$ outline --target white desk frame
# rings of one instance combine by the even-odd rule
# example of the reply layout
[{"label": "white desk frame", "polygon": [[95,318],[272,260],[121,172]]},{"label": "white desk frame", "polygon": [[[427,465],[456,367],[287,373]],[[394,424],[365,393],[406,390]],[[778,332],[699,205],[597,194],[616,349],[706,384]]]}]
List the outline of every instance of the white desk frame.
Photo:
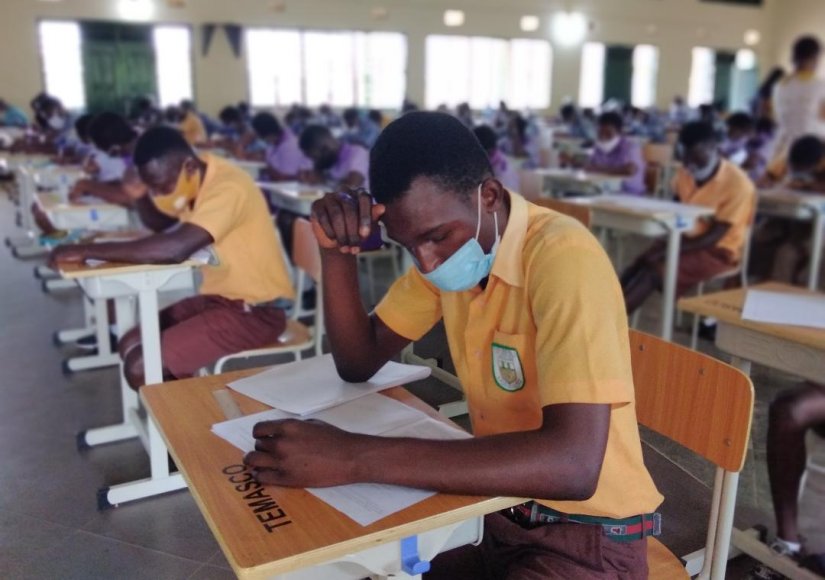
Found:
[{"label": "white desk frame", "polygon": [[812,237],[811,260],[807,285],[809,290],[817,290],[823,256],[823,244],[825,240],[825,195],[798,191],[778,189],[759,190],[759,198],[758,213],[765,215],[788,218],[812,223]]},{"label": "white desk frame", "polygon": [[[66,277],[75,278],[89,296],[104,303],[112,297],[115,301],[119,339],[135,324],[135,318],[132,302],[136,294],[138,299],[146,384],[163,383],[158,310],[158,291],[191,288],[192,262],[184,264],[136,269],[130,268],[102,270],[98,275],[92,270]],[[103,508],[184,488],[186,485],[181,475],[169,473],[167,449],[154,422],[141,417],[137,394],[127,384],[121,367],[122,423],[88,430],[78,435],[78,447],[83,448],[121,441],[136,437],[140,438],[150,457],[151,475],[148,479],[102,488],[98,491],[98,507]],[[108,344],[108,331],[105,340]]]},{"label": "white desk frame", "polygon": [[[677,277],[682,234],[693,230],[699,220],[713,216],[713,210],[709,208],[628,195],[607,195],[596,198],[567,200],[589,206],[592,213],[592,226],[607,230],[618,230],[653,238],[666,237],[667,241],[660,335],[665,340],[672,341]],[[601,235],[602,244],[606,244],[606,237]]]},{"label": "white desk frame", "polygon": [[580,170],[558,169],[537,169],[533,171],[542,178],[542,195],[550,197],[562,197],[558,193],[571,192],[584,195],[600,195],[620,192],[625,177],[602,174],[590,173]]},{"label": "white desk frame", "polygon": [[[266,194],[271,204],[281,210],[289,211],[298,215],[306,217],[310,217],[312,204],[323,195],[325,190],[323,186],[303,184],[293,181],[285,182],[261,182],[256,185]],[[318,193],[313,197],[311,193]]]}]

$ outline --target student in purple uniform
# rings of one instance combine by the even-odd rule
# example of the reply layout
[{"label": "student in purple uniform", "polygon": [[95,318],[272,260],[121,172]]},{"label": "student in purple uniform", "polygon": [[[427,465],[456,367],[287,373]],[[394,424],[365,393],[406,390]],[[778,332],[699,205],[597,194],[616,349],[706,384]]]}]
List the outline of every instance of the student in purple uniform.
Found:
[{"label": "student in purple uniform", "polygon": [[639,143],[622,134],[623,124],[622,117],[616,112],[608,112],[601,115],[598,120],[597,139],[594,151],[586,166],[587,170],[599,173],[622,176],[626,178],[622,183],[622,192],[642,196],[646,191],[644,180],[646,166]]},{"label": "student in purple uniform", "polygon": [[519,187],[519,177],[516,169],[498,147],[495,131],[487,125],[480,125],[473,130],[476,137],[486,152],[496,177],[508,190],[517,191]]},{"label": "student in purple uniform", "polygon": [[344,142],[334,137],[328,128],[318,125],[309,125],[300,136],[300,147],[303,152],[312,162],[314,167],[314,171],[302,173],[301,177],[303,181],[318,183],[330,183],[336,187],[363,188],[368,189],[369,153],[366,148],[356,144]]},{"label": "student in purple uniform", "polygon": [[265,159],[267,166],[266,171],[270,179],[274,181],[291,180],[297,179],[301,172],[311,167],[311,162],[301,151],[297,139],[291,130],[282,126],[275,116],[269,113],[259,113],[252,118],[251,125],[257,136],[267,144]]}]

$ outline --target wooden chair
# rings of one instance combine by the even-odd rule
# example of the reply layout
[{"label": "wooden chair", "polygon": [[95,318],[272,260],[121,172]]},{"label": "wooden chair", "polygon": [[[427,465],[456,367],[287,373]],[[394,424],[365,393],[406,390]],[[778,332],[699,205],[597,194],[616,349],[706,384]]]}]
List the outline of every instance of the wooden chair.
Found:
[{"label": "wooden chair", "polygon": [[647,165],[647,171],[645,177],[645,181],[649,191],[653,193],[655,197],[663,197],[669,181],[674,157],[674,149],[673,145],[656,143],[646,143],[643,147],[643,157]]},{"label": "wooden chair", "polygon": [[750,379],[739,370],[705,355],[649,335],[630,331],[631,356],[636,397],[637,416],[640,424],[679,443],[714,464],[716,472],[708,529],[701,570],[691,568],[697,559],[691,558],[688,569],[656,539],[648,538],[648,554],[651,579],[669,580],[688,577],[688,570],[704,579],[723,580],[727,564],[739,474],[744,464],[749,440],[754,401],[754,391]]},{"label": "wooden chair", "polygon": [[590,208],[585,205],[568,202],[560,199],[550,198],[540,198],[532,201],[537,205],[541,206],[574,218],[581,222],[588,230],[591,226],[591,213]]},{"label": "wooden chair", "polygon": [[[234,360],[245,359],[282,354],[292,354],[297,360],[301,360],[303,351],[313,349],[316,356],[322,355],[322,342],[324,333],[322,288],[321,283],[321,258],[318,244],[309,221],[303,218],[295,219],[293,231],[293,262],[297,271],[296,290],[296,304],[292,314],[287,321],[287,326],[276,344],[263,348],[249,350],[224,356],[214,364],[214,374],[220,374],[227,363]],[[313,327],[309,328],[298,319],[309,313],[302,309],[302,290],[307,276],[316,283],[316,305],[313,316]]]}]

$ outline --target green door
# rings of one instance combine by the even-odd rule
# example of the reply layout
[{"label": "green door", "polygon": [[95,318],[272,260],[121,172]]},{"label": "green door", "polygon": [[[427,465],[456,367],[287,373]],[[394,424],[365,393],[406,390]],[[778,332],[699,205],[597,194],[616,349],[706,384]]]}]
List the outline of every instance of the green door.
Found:
[{"label": "green door", "polygon": [[715,74],[714,97],[714,103],[721,103],[726,111],[731,105],[733,86],[734,70],[736,55],[733,53],[721,51],[717,51],[715,59]]},{"label": "green door", "polygon": [[604,101],[612,99],[625,103],[629,103],[631,99],[631,87],[633,72],[633,48],[625,46],[607,46],[605,57],[604,86]]}]

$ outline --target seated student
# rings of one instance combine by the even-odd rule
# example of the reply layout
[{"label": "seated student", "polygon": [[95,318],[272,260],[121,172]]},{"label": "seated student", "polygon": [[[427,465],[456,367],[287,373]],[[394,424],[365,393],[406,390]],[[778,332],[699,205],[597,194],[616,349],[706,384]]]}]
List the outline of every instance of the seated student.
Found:
[{"label": "seated student", "polygon": [[264,157],[267,163],[266,172],[268,178],[274,181],[293,180],[297,179],[300,173],[311,168],[312,163],[302,152],[296,137],[289,129],[283,127],[274,115],[267,113],[259,113],[254,116],[251,122],[252,127],[255,133],[266,145]]},{"label": "seated student", "polygon": [[593,123],[581,112],[578,109],[575,105],[568,103],[563,106],[560,111],[561,119],[565,126],[569,135],[575,138],[582,139],[586,142],[593,142],[596,137],[596,130]]},{"label": "seated student", "polygon": [[216,143],[226,149],[235,159],[263,159],[266,147],[262,140],[258,138],[250,123],[245,120],[238,107],[227,106],[220,111],[219,118],[222,125],[219,131],[224,137]]},{"label": "seated student", "polygon": [[149,97],[144,96],[135,99],[129,115],[129,119],[138,129],[143,130],[162,124],[164,115],[157,107],[153,99]]},{"label": "seated student", "polygon": [[475,119],[474,121],[472,110],[469,104],[464,102],[457,105],[456,112],[456,117],[468,128],[472,130],[475,125]]},{"label": "seated student", "polygon": [[328,104],[324,104],[319,107],[317,118],[318,123],[330,129],[336,129],[342,127],[343,124],[342,119]]},{"label": "seated student", "polygon": [[[781,393],[770,407],[767,440],[767,463],[776,524],[776,536],[770,547],[775,553],[795,559],[804,568],[811,570],[820,576],[825,576],[825,553],[811,553],[804,548],[805,539],[799,534],[798,519],[798,500],[802,477],[806,467],[806,433],[812,431],[825,439],[825,385],[809,382],[804,386]],[[750,577],[766,580],[783,580],[785,576],[770,569],[765,564],[758,564]]]},{"label": "seated student", "polygon": [[532,169],[539,166],[539,142],[537,138],[531,138],[528,132],[528,123],[520,113],[513,113],[510,117],[506,136],[499,141],[499,148],[507,155],[524,160],[521,167],[527,169]]},{"label": "seated student", "polygon": [[344,187],[355,188],[361,187],[368,188],[369,160],[369,152],[361,145],[345,142],[335,138],[328,128],[318,125],[309,125],[300,136],[299,145],[305,156],[310,159],[314,167],[314,171],[304,171],[301,175],[301,180],[309,182],[327,182],[337,187]]},{"label": "seated student", "polygon": [[774,153],[776,142],[776,125],[774,121],[766,117],[756,119],[754,135],[748,140],[746,148],[748,153],[748,157],[742,167],[748,174],[754,182],[760,183],[767,171],[768,165],[774,157]]},{"label": "seated student", "polygon": [[193,101],[188,99],[180,100],[179,106],[185,115],[193,114],[201,123],[205,131],[207,141],[212,134],[220,130],[220,124],[205,113],[197,109]]},{"label": "seated student", "polygon": [[[806,281],[810,258],[811,225],[784,218],[772,217],[762,221],[756,229],[754,233],[749,270],[749,274],[758,279],[768,279],[794,284]],[[786,159],[776,159],[768,169],[769,181],[774,184],[784,182],[791,189],[821,193],[825,193],[825,143],[817,136],[810,135],[799,138],[794,142]]]},{"label": "seated student", "polygon": [[22,110],[10,104],[0,97],[0,127],[11,127],[24,128],[28,126],[28,118]]},{"label": "seated student", "polygon": [[78,180],[74,185],[69,195],[69,200],[76,200],[85,196],[92,196],[117,205],[131,207],[133,201],[125,190],[123,182],[126,171],[132,164],[132,156],[138,135],[134,128],[120,115],[110,112],[104,112],[92,119],[88,129],[90,138],[96,150],[92,156],[91,162],[96,170],[91,177]]},{"label": "seated student", "polygon": [[[172,379],[188,377],[227,354],[275,343],[285,328],[286,318],[279,301],[293,298],[293,291],[276,234],[263,197],[249,175],[229,162],[209,154],[198,156],[178,131],[167,127],[156,127],[143,134],[135,147],[134,160],[141,181],[131,181],[126,185],[143,223],[157,234],[132,242],[85,244],[56,248],[52,254],[52,262],[82,262],[88,259],[133,263],[174,263],[184,261],[194,252],[208,247],[216,262],[201,269],[202,279],[198,295],[179,302],[160,312],[161,344],[164,378]],[[127,381],[135,390],[143,385],[143,364],[139,328],[129,331],[118,344]],[[176,215],[161,212],[152,199],[162,195]]]},{"label": "seated student", "polygon": [[755,129],[754,121],[751,116],[743,112],[737,112],[728,117],[726,121],[727,133],[719,148],[722,156],[738,167],[742,167],[747,160],[749,155],[748,150],[748,142],[753,137]]},{"label": "seated student", "polygon": [[488,159],[493,169],[495,177],[500,180],[503,186],[511,191],[517,191],[519,188],[519,175],[516,169],[498,147],[498,140],[494,130],[490,127],[486,125],[480,125],[473,130],[476,137],[488,156]]},{"label": "seated student", "polygon": [[646,165],[642,153],[641,145],[636,141],[622,134],[623,126],[622,116],[615,112],[608,112],[600,115],[598,122],[597,140],[589,161],[586,166],[587,170],[595,172],[626,177],[622,182],[622,192],[639,195],[646,193],[646,188],[644,180]]},{"label": "seated student", "polygon": [[[676,296],[682,296],[692,287],[734,267],[741,258],[746,238],[746,233],[755,213],[756,197],[755,186],[743,171],[720,156],[713,126],[702,121],[685,124],[680,133],[679,140],[684,166],[679,169],[672,186],[681,202],[713,208],[715,214],[713,219],[698,224],[696,230],[682,236],[676,292]],[[662,287],[666,247],[664,242],[657,242],[637,259],[621,276],[621,280],[628,313],[632,313],[656,290]]]},{"label": "seated student", "polygon": [[381,126],[368,117],[362,117],[361,113],[355,108],[348,108],[343,113],[343,118],[345,126],[345,131],[340,140],[359,145],[367,149],[371,149],[381,131]]},{"label": "seated student", "polygon": [[[317,487],[359,482],[395,484],[452,493],[536,498],[518,507],[487,516],[482,546],[461,548],[436,558],[429,578],[647,578],[646,541],[642,536],[654,534],[652,515],[662,499],[644,466],[635,411],[627,325],[619,286],[608,258],[593,236],[575,220],[536,206],[501,187],[473,133],[449,114],[411,111],[389,124],[371,152],[371,180],[375,204],[367,193],[330,194],[313,205],[312,220],[322,251],[326,327],[337,369],[344,381],[366,380],[407,345],[419,339],[443,318],[451,354],[466,393],[475,439],[452,441],[383,438],[349,434],[321,423],[291,421],[258,423],[254,429],[258,449],[244,458],[262,484]],[[418,266],[399,279],[373,313],[365,312],[359,295],[356,256],[360,243],[377,221],[414,255]],[[621,535],[623,525],[642,524],[638,534]]]},{"label": "seated student", "polygon": [[205,127],[199,117],[192,111],[185,111],[179,107],[173,106],[168,106],[164,112],[165,119],[169,126],[177,128],[183,135],[189,145],[194,146],[205,143],[208,139]]}]

